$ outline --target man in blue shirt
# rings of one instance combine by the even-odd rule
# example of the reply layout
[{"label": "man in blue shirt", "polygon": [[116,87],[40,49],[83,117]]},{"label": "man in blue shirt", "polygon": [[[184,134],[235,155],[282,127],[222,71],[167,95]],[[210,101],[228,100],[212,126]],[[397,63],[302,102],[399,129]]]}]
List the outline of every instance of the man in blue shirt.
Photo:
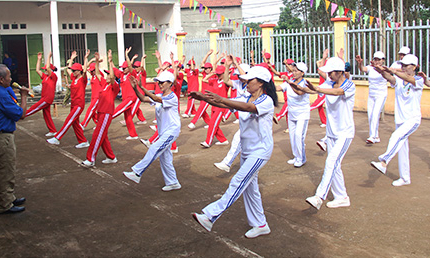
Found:
[{"label": "man in blue shirt", "polygon": [[0,213],[14,213],[24,211],[26,207],[18,207],[25,202],[25,198],[21,198],[17,199],[14,194],[15,176],[15,172],[16,168],[15,164],[16,156],[16,150],[13,133],[16,129],[16,122],[21,119],[24,119],[26,113],[28,89],[24,88],[20,89],[21,99],[21,106],[17,105],[15,100],[7,90],[11,83],[11,73],[5,64],[0,64]]}]

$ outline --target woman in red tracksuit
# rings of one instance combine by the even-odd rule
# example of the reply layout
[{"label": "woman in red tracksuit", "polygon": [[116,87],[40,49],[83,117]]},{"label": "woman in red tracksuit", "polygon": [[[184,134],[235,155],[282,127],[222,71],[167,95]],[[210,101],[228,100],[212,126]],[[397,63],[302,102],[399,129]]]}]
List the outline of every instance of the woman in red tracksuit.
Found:
[{"label": "woman in red tracksuit", "polygon": [[79,148],[84,148],[89,146],[89,144],[83,133],[83,130],[79,121],[79,115],[83,112],[85,105],[85,90],[87,83],[87,77],[86,75],[88,59],[90,52],[91,51],[87,50],[84,60],[84,66],[78,63],[73,63],[73,61],[77,56],[76,51],[73,51],[71,57],[68,61],[68,72],[72,82],[70,86],[71,94],[71,110],[62,127],[55,135],[54,137],[47,140],[48,143],[58,145],[60,144],[60,141],[69,128],[72,125],[79,144],[74,147]]},{"label": "woman in red tracksuit", "polygon": [[115,98],[119,92],[119,86],[114,77],[120,78],[122,73],[117,69],[113,70],[112,51],[108,50],[109,72],[108,84],[99,71],[99,54],[95,53],[96,62],[95,67],[96,80],[97,80],[101,83],[102,89],[99,96],[99,102],[97,111],[98,115],[98,120],[96,128],[93,133],[90,145],[86,156],[86,160],[82,162],[82,165],[86,167],[91,167],[95,165],[95,160],[99,149],[101,146],[107,158],[101,162],[107,164],[117,162],[117,158],[113,152],[108,137],[108,129],[111,123],[115,106],[114,105]]},{"label": "woman in red tracksuit", "polygon": [[96,64],[92,62],[89,66],[88,71],[90,72],[91,76],[90,85],[91,83],[91,102],[88,108],[87,109],[85,117],[81,124],[84,130],[86,128],[88,124],[91,119],[97,124],[97,113],[96,111],[98,106],[99,100],[99,95],[102,88],[106,83],[106,81],[103,76],[102,74],[98,73],[95,72],[95,68]]},{"label": "woman in red tracksuit", "polygon": [[[194,56],[188,61],[187,65],[188,67],[184,70],[187,76],[188,84],[188,88],[187,90],[188,94],[193,91],[198,91],[199,89],[199,70],[195,68],[196,62],[195,64]],[[195,102],[194,98],[188,97],[187,106],[186,110],[182,116],[182,117],[187,118],[191,116],[196,114]]]},{"label": "woman in red tracksuit", "polygon": [[50,52],[45,66],[41,68],[47,71],[43,73],[40,68],[42,56],[42,53],[39,52],[37,58],[36,71],[42,80],[42,89],[41,98],[38,102],[34,104],[28,109],[26,113],[26,117],[30,116],[43,109],[43,115],[44,119],[49,131],[45,136],[54,136],[57,131],[51,116],[50,107],[55,97],[55,92],[57,80],[58,78],[54,72],[58,69],[50,63],[52,53]]},{"label": "woman in red tracksuit", "polygon": [[[225,145],[229,144],[228,140],[227,140],[222,131],[219,127],[223,115],[225,111],[225,108],[221,108],[213,106],[212,109],[211,119],[210,121],[206,141],[199,143],[204,147],[209,148],[213,142],[214,136],[220,141],[214,144],[218,145]],[[212,77],[214,73],[212,72],[207,75],[202,81],[209,83],[210,91],[219,95],[227,99],[228,87],[223,80],[223,75],[226,70],[225,65],[218,65],[215,71],[216,77]]]}]

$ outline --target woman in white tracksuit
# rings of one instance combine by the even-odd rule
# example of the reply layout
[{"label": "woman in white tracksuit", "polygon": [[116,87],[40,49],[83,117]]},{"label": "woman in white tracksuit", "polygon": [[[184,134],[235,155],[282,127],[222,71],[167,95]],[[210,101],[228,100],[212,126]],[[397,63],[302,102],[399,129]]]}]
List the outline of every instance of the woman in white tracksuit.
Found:
[{"label": "woman in white tracksuit", "polygon": [[379,73],[374,69],[373,65],[378,65],[382,66],[385,61],[385,56],[383,52],[379,51],[374,53],[372,65],[364,66],[363,63],[363,59],[357,54],[356,59],[360,71],[368,74],[369,86],[369,92],[367,110],[368,114],[369,130],[369,136],[365,143],[371,144],[378,143],[380,142],[378,129],[379,127],[379,122],[380,114],[384,106],[387,96],[387,80]]},{"label": "woman in white tracksuit", "polygon": [[241,134],[241,167],[231,180],[227,190],[220,199],[210,204],[203,209],[203,214],[194,213],[193,216],[207,231],[211,231],[214,222],[243,194],[244,201],[248,222],[252,229],[245,233],[245,237],[249,238],[253,238],[270,233],[270,229],[267,223],[262,204],[261,196],[258,185],[258,171],[269,161],[273,148],[272,125],[272,119],[277,100],[276,90],[269,71],[265,67],[255,66],[249,70],[248,74],[239,76],[248,81],[247,89],[250,94],[248,97],[243,96],[234,100],[224,98],[212,93],[203,94],[193,91],[192,96],[196,98],[221,107],[233,109],[239,111],[239,122]]},{"label": "woman in white tracksuit", "polygon": [[145,97],[137,88],[137,79],[130,77],[130,82],[138,98],[143,102],[150,102],[156,106],[155,109],[158,129],[159,139],[150,146],[144,158],[132,167],[132,172],[122,172],[126,177],[135,182],[139,183],[143,172],[148,168],[151,163],[159,157],[160,159],[160,165],[164,179],[165,185],[162,189],[163,191],[180,190],[181,186],[178,181],[175,170],[173,166],[173,155],[170,149],[173,143],[179,135],[181,126],[178,110],[178,99],[174,92],[171,89],[176,77],[175,75],[168,71],[164,71],[157,76],[154,80],[158,82],[162,93],[155,95],[143,87],[139,81],[140,88],[145,92]]},{"label": "woman in white tracksuit", "polygon": [[[276,88],[279,90],[287,91],[288,101],[288,126],[291,146],[293,155],[293,159],[288,160],[287,163],[297,168],[303,166],[306,162],[305,141],[310,115],[310,107],[309,94],[294,88],[290,86],[291,81],[285,76],[282,78],[287,81]],[[306,87],[306,83],[303,77],[308,69],[306,63],[300,62],[293,65],[293,82],[302,87]]]},{"label": "woman in white tracksuit", "polygon": [[[402,72],[383,66],[375,66],[375,70],[381,73],[382,76],[390,82],[391,86],[395,88],[395,119],[396,129],[390,137],[386,152],[379,156],[379,162],[372,161],[371,165],[385,175],[387,166],[393,157],[398,153],[398,163],[400,178],[392,182],[392,186],[401,186],[411,184],[410,174],[409,149],[408,137],[417,130],[421,122],[421,113],[420,104],[424,83],[424,79],[419,76],[415,76],[415,71],[418,65],[418,59],[415,55],[408,54],[401,60]],[[395,76],[391,75],[392,72]]]}]

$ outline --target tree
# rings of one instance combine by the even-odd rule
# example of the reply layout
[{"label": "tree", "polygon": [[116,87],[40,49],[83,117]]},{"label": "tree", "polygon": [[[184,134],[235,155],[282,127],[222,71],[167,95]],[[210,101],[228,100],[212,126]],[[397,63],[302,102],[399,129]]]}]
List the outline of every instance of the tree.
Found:
[{"label": "tree", "polygon": [[281,8],[281,12],[279,18],[278,25],[274,28],[277,29],[283,29],[287,30],[292,29],[297,29],[302,28],[302,21],[300,18],[293,16],[292,12],[290,8],[291,7],[286,6]]}]

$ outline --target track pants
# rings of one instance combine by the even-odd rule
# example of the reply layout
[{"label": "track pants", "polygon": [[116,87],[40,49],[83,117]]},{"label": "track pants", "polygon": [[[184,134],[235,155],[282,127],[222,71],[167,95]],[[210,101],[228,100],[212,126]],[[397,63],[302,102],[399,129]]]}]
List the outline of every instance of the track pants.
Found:
[{"label": "track pants", "polygon": [[186,110],[184,114],[189,115],[196,114],[195,103],[195,99],[190,97],[188,97],[187,106]]},{"label": "track pants", "polygon": [[98,105],[99,100],[97,99],[91,101],[90,105],[87,110],[86,113],[85,117],[81,124],[85,129],[87,127],[90,120],[93,119],[94,123],[97,124],[97,112],[96,112]]},{"label": "track pants", "polygon": [[225,157],[222,162],[223,163],[230,167],[235,159],[241,151],[240,138],[240,128],[234,135],[232,140],[230,149],[226,156]]},{"label": "track pants", "polygon": [[141,101],[138,99],[137,99],[134,104],[132,108],[132,118],[136,115],[139,121],[146,121],[146,119],[143,114],[142,110],[140,108]]},{"label": "track pants", "polygon": [[110,142],[108,138],[108,129],[111,123],[112,119],[112,115],[104,113],[98,113],[98,122],[92,136],[91,142],[86,155],[86,158],[88,161],[95,162],[98,151],[100,147],[101,147],[107,158],[111,159],[115,158]]},{"label": "track pants", "polygon": [[305,164],[306,160],[305,141],[309,120],[294,120],[288,119],[288,124],[289,132],[291,147],[294,158],[297,162]]},{"label": "track pants", "polygon": [[375,138],[379,138],[379,134],[378,130],[379,126],[379,122],[380,114],[384,106],[386,100],[386,96],[370,96],[369,94],[367,108],[369,127],[369,137]]},{"label": "track pants", "polygon": [[[158,131],[158,127],[156,126],[157,127],[157,131],[148,139],[151,144],[154,142],[158,141],[159,137]],[[177,146],[176,141],[174,141],[171,147],[171,150],[176,150],[177,148]]]},{"label": "track pants", "polygon": [[258,184],[258,172],[267,162],[267,160],[251,157],[245,158],[241,157],[241,166],[237,173],[232,178],[228,188],[221,198],[205,207],[202,211],[213,223],[243,194],[244,203],[247,216],[248,222],[251,227],[262,226],[266,225],[266,218],[265,216]]},{"label": "track pants", "polygon": [[410,173],[409,148],[408,138],[411,134],[417,130],[421,122],[421,117],[417,117],[408,120],[401,124],[396,124],[396,130],[392,134],[389,140],[386,152],[379,156],[379,160],[384,162],[388,164],[395,155],[399,152],[398,158],[399,176],[406,182],[411,182]]},{"label": "track pants", "polygon": [[191,121],[191,123],[196,124],[199,119],[202,118],[206,124],[209,124],[210,122],[210,117],[207,113],[206,111],[209,106],[209,104],[208,103],[204,101],[200,101],[200,104],[195,116]]},{"label": "track pants", "polygon": [[73,126],[74,131],[78,141],[78,143],[82,143],[87,141],[87,140],[84,135],[83,130],[79,121],[79,117],[83,110],[83,107],[74,106],[76,107],[71,107],[71,109],[70,113],[67,117],[62,127],[57,133],[55,136],[58,140],[61,140],[64,135],[70,127],[71,126]]},{"label": "track pants", "polygon": [[324,111],[324,107],[323,106],[325,102],[325,95],[319,96],[318,94],[318,98],[312,103],[310,107],[310,111],[314,110],[314,109],[318,108],[318,111],[320,119],[322,124],[326,124],[327,123],[326,116]]},{"label": "track pants", "polygon": [[164,134],[159,136],[159,138],[156,142],[151,145],[143,159],[134,165],[132,169],[137,175],[141,176],[146,170],[152,162],[159,158],[160,160],[160,165],[163,176],[164,177],[165,185],[170,185],[178,183],[176,172],[173,165],[173,155],[170,149],[172,144],[176,139],[178,137],[171,134]]},{"label": "track pants", "polygon": [[220,123],[225,109],[219,108],[213,108],[208,130],[207,133],[206,144],[211,145],[215,136],[219,140],[217,141],[223,142],[227,140],[219,126]]},{"label": "track pants", "polygon": [[45,121],[45,123],[49,130],[49,132],[57,132],[57,130],[53,122],[51,115],[50,109],[51,103],[46,102],[43,98],[42,98],[28,109],[26,113],[26,117],[30,116],[41,110],[43,111],[43,117]]},{"label": "track pants", "polygon": [[284,103],[279,113],[275,114],[275,115],[279,122],[281,118],[282,120],[282,117],[286,116],[286,120],[288,124],[288,108],[287,95],[286,91],[282,94],[284,94]]},{"label": "track pants", "polygon": [[131,99],[127,99],[125,100],[124,100],[116,107],[113,115],[113,119],[120,115],[122,113],[124,113],[124,116],[129,134],[132,137],[136,137],[138,136],[133,122],[132,112],[132,108],[135,103],[135,100]]},{"label": "track pants", "polygon": [[16,165],[16,147],[14,139],[14,134],[5,133],[1,133],[0,136],[0,213],[9,210],[13,205],[12,203],[16,198],[14,194],[15,179]]},{"label": "track pants", "polygon": [[341,164],[344,157],[353,139],[354,138],[344,138],[346,137],[335,138],[327,137],[327,157],[326,161],[323,175],[320,183],[316,191],[316,195],[325,200],[327,197],[330,188],[335,200],[336,199],[341,198],[345,198],[348,196],[346,190],[343,173],[341,169]]}]

